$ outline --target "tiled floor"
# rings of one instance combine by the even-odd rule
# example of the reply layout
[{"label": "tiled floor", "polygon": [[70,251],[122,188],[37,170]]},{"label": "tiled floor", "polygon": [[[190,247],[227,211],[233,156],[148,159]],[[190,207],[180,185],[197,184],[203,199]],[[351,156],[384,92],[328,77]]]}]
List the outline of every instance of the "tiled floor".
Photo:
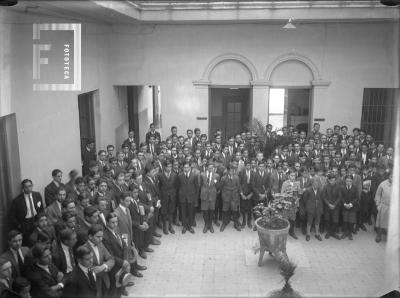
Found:
[{"label": "tiled floor", "polygon": [[[144,271],[144,277],[135,280],[136,285],[130,288],[130,296],[141,297],[266,297],[268,293],[282,286],[278,268],[278,262],[267,254],[265,255],[262,268],[257,266],[258,254],[254,254],[254,249],[258,244],[258,234],[247,228],[243,231],[239,232],[233,229],[232,223],[221,233],[217,228],[214,234],[202,234],[203,224],[202,218],[198,215],[197,220],[198,224],[194,235],[188,233],[181,235],[181,228],[175,228],[176,234],[161,237],[161,246],[152,246],[156,251],[148,255],[148,260],[140,260],[140,264],[148,265],[148,270]],[[371,297],[379,288],[383,279],[384,242],[377,244],[374,240],[373,228],[369,225],[367,233],[362,231],[355,236],[353,241],[347,240],[325,239],[321,242],[312,237],[310,242],[306,242],[302,234],[298,241],[288,237],[287,250],[289,258],[297,263],[296,273],[292,280],[292,287],[306,297]]]}]

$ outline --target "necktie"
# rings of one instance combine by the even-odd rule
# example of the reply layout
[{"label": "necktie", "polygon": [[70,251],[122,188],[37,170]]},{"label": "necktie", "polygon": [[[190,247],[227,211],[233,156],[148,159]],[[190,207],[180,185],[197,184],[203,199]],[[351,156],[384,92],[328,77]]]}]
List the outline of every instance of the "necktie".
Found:
[{"label": "necktie", "polygon": [[212,173],[208,172],[208,185],[212,184],[211,183],[211,174]]},{"label": "necktie", "polygon": [[93,271],[91,270],[93,269],[88,269],[88,277],[90,282],[92,286],[92,287],[96,287],[96,283]]},{"label": "necktie", "polygon": [[31,215],[33,217],[37,214],[33,204],[33,200],[30,194],[29,196],[29,200]]},{"label": "necktie", "polygon": [[251,172],[247,171],[247,184],[251,183],[250,182],[250,173]]},{"label": "necktie", "polygon": [[118,241],[120,246],[122,247],[122,243],[121,239],[117,233],[113,232],[115,237],[116,237]]},{"label": "necktie", "polygon": [[70,262],[73,269],[75,266],[75,261],[72,250],[71,248],[68,248],[69,253],[70,257]]},{"label": "necktie", "polygon": [[22,270],[24,263],[21,256],[20,251],[21,250],[17,250],[17,258],[18,266],[21,273],[22,271]]}]

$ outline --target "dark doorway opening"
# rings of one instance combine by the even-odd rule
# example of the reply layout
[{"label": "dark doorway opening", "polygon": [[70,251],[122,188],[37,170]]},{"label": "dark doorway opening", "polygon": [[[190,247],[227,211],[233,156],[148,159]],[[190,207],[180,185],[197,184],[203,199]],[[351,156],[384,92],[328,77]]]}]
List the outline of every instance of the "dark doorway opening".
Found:
[{"label": "dark doorway opening", "polygon": [[[95,134],[95,130],[94,107],[94,95],[95,91],[79,94],[78,96],[78,100],[79,120],[80,132],[81,148],[81,152],[85,152],[84,151],[89,140],[93,140],[96,145]],[[84,172],[82,168],[82,173]]]},{"label": "dark doorway opening", "polygon": [[217,129],[222,129],[223,139],[227,139],[232,136],[245,130],[251,118],[251,88],[225,88],[211,87],[209,93],[209,120],[210,118],[209,133],[210,137],[213,136]]}]

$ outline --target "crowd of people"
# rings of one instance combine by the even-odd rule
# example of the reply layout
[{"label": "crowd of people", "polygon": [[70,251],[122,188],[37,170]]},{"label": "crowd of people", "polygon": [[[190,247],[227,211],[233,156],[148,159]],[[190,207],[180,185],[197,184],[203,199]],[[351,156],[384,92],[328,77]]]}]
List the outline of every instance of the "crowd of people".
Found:
[{"label": "crowd of people", "polygon": [[[95,152],[94,141],[89,140],[82,153],[82,177],[73,169],[69,174],[69,181],[64,184],[62,170],[52,170],[52,180],[44,190],[44,198],[34,190],[31,178],[21,181],[22,193],[12,201],[9,217],[8,249],[0,257],[0,297],[32,297],[36,298],[57,297],[119,297],[128,293],[126,288],[135,284],[132,276],[141,277],[146,267],[139,264],[160,242],[160,236],[179,232],[194,234],[196,225],[201,225],[203,233],[214,233],[217,226],[222,233],[233,221],[233,228],[239,232],[244,229],[255,229],[253,207],[259,204],[268,204],[279,193],[291,193],[294,199],[292,212],[289,218],[290,226],[289,235],[297,240],[301,232],[309,242],[313,232],[317,240],[332,238],[352,240],[354,235],[366,230],[366,225],[375,225],[377,243],[382,241],[388,225],[393,159],[393,148],[375,142],[372,136],[356,127],[350,135],[346,126],[335,126],[322,133],[317,122],[310,132],[298,131],[292,126],[284,127],[278,134],[269,123],[264,133],[258,135],[250,130],[225,139],[220,130],[209,137],[198,129],[188,129],[185,135],[178,135],[177,127],[171,127],[171,135],[163,139],[152,123],[143,143],[138,144],[134,132],[129,130],[128,137],[117,150],[114,144]],[[201,212],[203,219],[199,221],[196,212]]]}]

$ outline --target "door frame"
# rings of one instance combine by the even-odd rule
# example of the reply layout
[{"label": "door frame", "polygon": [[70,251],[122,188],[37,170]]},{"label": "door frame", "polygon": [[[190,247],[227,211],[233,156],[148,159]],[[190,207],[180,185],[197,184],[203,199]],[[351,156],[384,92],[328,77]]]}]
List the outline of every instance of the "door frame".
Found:
[{"label": "door frame", "polygon": [[211,99],[212,101],[211,94],[211,89],[248,89],[249,91],[249,102],[248,111],[250,122],[253,118],[253,91],[252,93],[253,86],[249,85],[208,85],[208,140],[210,140],[212,136],[211,135],[211,112],[212,108]]},{"label": "door frame", "polygon": [[[314,99],[313,94],[314,96],[314,86],[312,85],[301,85],[297,86],[279,85],[271,85],[268,92],[270,92],[270,89],[278,88],[283,89],[309,89],[310,91],[309,104],[308,130],[312,129],[313,123],[314,122],[313,117]],[[267,102],[268,107],[268,111],[269,111],[269,102],[270,98],[268,93],[268,104]],[[269,112],[268,112],[267,119],[267,123],[269,123]]]}]

